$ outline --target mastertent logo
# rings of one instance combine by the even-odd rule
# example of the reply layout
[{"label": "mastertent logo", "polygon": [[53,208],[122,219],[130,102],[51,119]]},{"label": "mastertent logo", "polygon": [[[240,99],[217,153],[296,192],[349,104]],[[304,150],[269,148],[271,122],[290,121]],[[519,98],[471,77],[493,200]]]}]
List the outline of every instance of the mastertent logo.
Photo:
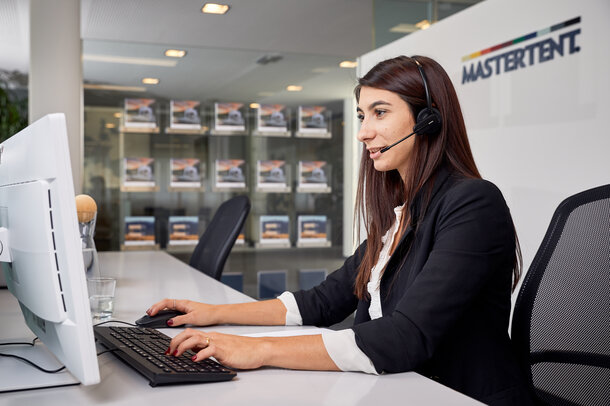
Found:
[{"label": "mastertent logo", "polygon": [[[580,48],[577,44],[577,37],[581,32],[581,28],[577,29],[518,48],[477,61],[463,66],[462,75],[462,84],[489,78],[490,76],[525,68],[532,65],[552,60],[558,55],[561,57],[579,52]],[[572,19],[491,47],[462,57],[462,62],[468,62],[480,57],[510,46],[550,34],[560,29],[581,23],[581,16]]]}]

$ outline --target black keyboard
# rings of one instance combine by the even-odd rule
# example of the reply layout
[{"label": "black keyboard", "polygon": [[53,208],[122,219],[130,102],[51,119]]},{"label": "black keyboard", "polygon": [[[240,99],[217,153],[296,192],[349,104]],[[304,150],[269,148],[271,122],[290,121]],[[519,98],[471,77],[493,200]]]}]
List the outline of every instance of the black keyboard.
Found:
[{"label": "black keyboard", "polygon": [[131,327],[118,327],[96,326],[94,330],[94,335],[99,342],[109,349],[118,357],[146,377],[150,382],[150,386],[185,383],[213,382],[231,380],[237,373],[208,358],[198,362],[192,361],[193,352],[189,350],[180,356],[176,357],[164,354],[169,347],[171,338],[157,330],[149,328]]}]

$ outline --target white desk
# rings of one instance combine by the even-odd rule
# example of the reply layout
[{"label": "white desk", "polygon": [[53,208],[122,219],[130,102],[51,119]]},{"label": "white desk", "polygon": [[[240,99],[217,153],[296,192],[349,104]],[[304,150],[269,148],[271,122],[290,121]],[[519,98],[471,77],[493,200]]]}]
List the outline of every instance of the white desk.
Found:
[{"label": "white desk", "polygon": [[[362,373],[299,371],[270,368],[239,372],[234,380],[227,382],[172,386],[150,387],[147,380],[109,352],[98,357],[102,382],[92,386],[77,386],[0,394],[0,405],[80,405],[101,404],[124,405],[169,405],[190,403],[212,405],[372,405],[399,403],[413,405],[480,405],[480,403],[413,372],[375,376]],[[147,252],[100,252],[100,260],[103,275],[118,277],[114,318],[131,322],[141,316],[150,305],[163,297],[186,298],[213,303],[233,303],[254,300],[191,268],[167,254],[159,251]],[[33,334],[25,326],[16,301],[8,291],[2,290],[0,294],[0,316],[3,324],[2,339],[33,339]],[[204,329],[228,333],[242,334],[312,327],[278,327],[216,326]],[[162,329],[164,333],[174,337],[180,329]]]}]

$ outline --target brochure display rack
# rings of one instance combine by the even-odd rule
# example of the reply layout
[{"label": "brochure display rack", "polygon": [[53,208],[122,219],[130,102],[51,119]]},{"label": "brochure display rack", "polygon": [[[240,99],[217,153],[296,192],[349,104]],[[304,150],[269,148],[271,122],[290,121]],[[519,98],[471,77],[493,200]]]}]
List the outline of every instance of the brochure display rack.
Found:
[{"label": "brochure display rack", "polygon": [[210,133],[213,135],[245,135],[247,126],[246,119],[245,107],[244,103],[214,103],[213,127]]},{"label": "brochure display rack", "polygon": [[259,218],[259,239],[255,246],[259,248],[285,248],[290,247],[290,237],[289,224],[290,220],[288,215],[261,215]]},{"label": "brochure display rack", "polygon": [[209,129],[202,124],[201,109],[200,111],[201,103],[198,101],[191,101],[171,100],[169,104],[169,112],[168,116],[169,122],[169,126],[165,128],[165,133],[172,134],[202,134]]},{"label": "brochure display rack", "polygon": [[[101,206],[110,208],[107,213],[100,212],[98,223],[107,223],[114,237],[109,243],[110,249],[164,249],[175,255],[190,254],[221,203],[238,194],[247,194],[252,204],[250,214],[235,244],[235,249],[244,252],[262,250],[269,253],[276,249],[325,248],[340,245],[341,232],[333,231],[333,227],[341,227],[342,212],[341,193],[335,195],[335,186],[340,186],[342,164],[341,117],[333,119],[328,106],[287,106],[283,104],[261,104],[251,109],[246,102],[221,102],[206,104],[199,101],[130,98],[114,108],[87,109],[85,136],[85,185],[83,191],[93,194]],[[92,117],[104,117],[95,123],[90,122]],[[250,286],[256,285],[250,278]]]},{"label": "brochure display rack", "polygon": [[203,176],[201,175],[205,173],[205,166],[202,167],[201,159],[191,158],[170,158],[170,184],[168,188],[169,191],[204,190],[202,184]]},{"label": "brochure display rack", "polygon": [[329,223],[326,215],[302,215],[298,217],[298,230],[297,247],[323,247],[332,245],[329,239]]},{"label": "brochure display rack", "polygon": [[123,117],[124,119],[123,124],[124,128],[132,130],[144,130],[158,132],[156,100],[155,99],[135,98],[133,99],[125,99]]},{"label": "brochure display rack", "polygon": [[325,161],[299,161],[298,166],[298,172],[299,180],[297,190],[297,192],[304,193],[330,193],[331,189],[329,185],[331,166]]},{"label": "brochure display rack", "polygon": [[298,127],[296,134],[297,137],[308,138],[331,138],[332,134],[330,130],[329,131],[331,113],[325,106],[299,106],[298,111],[298,119],[297,123]]},{"label": "brochure display rack", "polygon": [[256,128],[251,135],[258,136],[291,137],[291,133],[289,129],[290,121],[291,117],[290,112],[285,105],[277,104],[262,104],[256,109]]},{"label": "brochure display rack", "polygon": [[154,217],[146,216],[130,216],[125,218],[125,221],[123,249],[158,249],[159,245],[155,242],[155,221]]},{"label": "brochure display rack", "polygon": [[289,167],[284,160],[259,160],[257,163],[257,192],[265,192],[286,193],[291,191],[289,184],[290,174]]},{"label": "brochure display rack", "polygon": [[191,245],[193,246],[197,244],[199,239],[198,220],[198,216],[169,216],[169,240],[168,245]]},{"label": "brochure display rack", "polygon": [[214,177],[215,179],[214,190],[218,191],[227,190],[246,190],[246,181],[245,160],[241,159],[221,159],[215,161],[215,168]]},{"label": "brochure display rack", "polygon": [[158,186],[156,185],[155,170],[155,159],[150,157],[126,157],[123,161],[123,172],[122,191],[158,191]]}]

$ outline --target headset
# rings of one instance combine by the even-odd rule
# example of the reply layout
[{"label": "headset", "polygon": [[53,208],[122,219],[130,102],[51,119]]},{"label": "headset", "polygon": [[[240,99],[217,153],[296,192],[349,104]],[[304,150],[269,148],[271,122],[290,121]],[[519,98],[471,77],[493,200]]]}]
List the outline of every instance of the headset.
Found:
[{"label": "headset", "polygon": [[413,132],[409,134],[395,143],[380,150],[381,154],[415,134],[422,136],[433,136],[438,134],[442,127],[442,121],[440,111],[432,106],[431,98],[425,74],[422,65],[413,57],[409,57],[416,65],[422,79],[426,97],[427,107],[424,108],[418,113],[415,124],[413,128]]},{"label": "headset", "polygon": [[440,111],[432,106],[431,98],[425,73],[421,64],[413,56],[411,58],[417,66],[423,82],[426,97],[427,107],[421,110],[418,114],[413,130],[417,135],[435,135],[440,132],[442,125],[442,121]]}]

